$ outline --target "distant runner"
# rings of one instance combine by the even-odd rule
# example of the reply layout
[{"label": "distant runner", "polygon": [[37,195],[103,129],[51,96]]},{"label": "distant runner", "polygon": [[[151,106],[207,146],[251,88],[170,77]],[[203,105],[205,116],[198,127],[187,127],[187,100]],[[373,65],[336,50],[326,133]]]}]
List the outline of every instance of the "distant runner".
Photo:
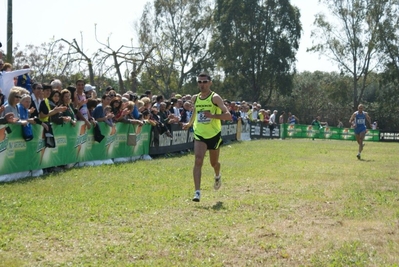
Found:
[{"label": "distant runner", "polygon": [[359,104],[358,109],[358,111],[354,112],[351,117],[349,121],[350,123],[354,125],[355,136],[358,144],[359,146],[357,157],[360,161],[361,157],[361,153],[365,144],[364,145],[364,140],[367,128],[366,127],[366,118],[370,125],[371,124],[371,120],[367,113],[368,112],[363,111],[364,108],[363,104]]}]

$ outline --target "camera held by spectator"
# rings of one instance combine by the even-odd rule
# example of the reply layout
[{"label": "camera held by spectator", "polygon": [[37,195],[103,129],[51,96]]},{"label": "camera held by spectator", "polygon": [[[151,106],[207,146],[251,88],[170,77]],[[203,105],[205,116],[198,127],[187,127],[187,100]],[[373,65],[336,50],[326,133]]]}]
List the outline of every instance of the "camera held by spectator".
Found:
[{"label": "camera held by spectator", "polygon": [[137,100],[138,98],[137,94],[132,93],[134,94],[129,94],[129,101],[133,101],[133,102]]}]

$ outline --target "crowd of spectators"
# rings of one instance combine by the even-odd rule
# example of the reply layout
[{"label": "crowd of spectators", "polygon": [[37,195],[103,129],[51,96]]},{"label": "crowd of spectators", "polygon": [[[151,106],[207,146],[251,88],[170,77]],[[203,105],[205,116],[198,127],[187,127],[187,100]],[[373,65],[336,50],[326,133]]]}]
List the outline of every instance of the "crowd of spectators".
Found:
[{"label": "crowd of spectators", "polygon": [[[133,124],[139,126],[149,122],[159,134],[163,134],[172,138],[171,125],[187,123],[193,114],[193,103],[191,103],[192,96],[188,94],[173,93],[167,100],[163,95],[154,95],[148,90],[141,94],[130,91],[120,94],[110,85],[104,90],[98,90],[95,86],[88,84],[83,80],[77,80],[74,85],[64,86],[60,80],[54,79],[46,83],[35,82],[29,75],[30,70],[28,64],[21,70],[13,71],[11,65],[0,60],[1,77],[0,82],[0,124],[19,124],[25,126],[28,137],[23,136],[27,142],[32,139],[31,124],[41,124],[47,132],[52,124],[71,124],[74,128],[77,121],[83,121],[85,127],[82,131],[95,127],[99,123],[103,122],[112,127],[117,123]],[[284,111],[278,119],[277,110],[272,111],[263,109],[261,105],[255,102],[251,103],[244,101],[230,101],[226,99],[225,103],[232,115],[232,122],[242,121],[243,131],[248,130],[248,122],[263,122],[269,125],[271,129],[283,121]],[[292,122],[289,116],[287,122]],[[13,81],[10,86],[9,80]],[[296,120],[298,124],[298,119],[293,115]]]},{"label": "crowd of spectators", "polygon": [[[21,86],[14,85],[9,91],[7,99],[3,99],[1,103],[2,108],[1,118],[11,111],[18,124],[29,124],[20,115],[19,109],[23,106],[20,100],[24,96],[30,96],[24,99],[25,103],[29,103],[28,117],[34,119],[28,122],[32,124],[38,123],[71,124],[75,127],[76,121],[83,121],[88,129],[100,121],[112,126],[116,123],[129,123],[141,126],[145,123],[149,123],[158,128],[163,133],[171,137],[170,124],[181,124],[189,122],[193,111],[192,96],[188,94],[184,95],[173,93],[169,99],[161,95],[153,95],[149,90],[140,95],[131,91],[120,94],[111,86],[107,87],[100,97],[95,87],[80,80],[76,81],[74,85],[64,88],[60,80],[56,79],[44,84],[34,82],[30,84],[31,78],[28,82],[21,83]],[[284,111],[278,119],[277,110],[273,111],[262,109],[261,105],[255,102],[251,103],[225,100],[226,105],[232,115],[232,122],[241,121],[246,128],[249,121],[269,124],[272,130],[278,124],[284,122]],[[298,119],[289,113],[287,119],[287,123],[298,123]],[[25,75],[15,76],[15,81],[21,80],[21,76]]]}]

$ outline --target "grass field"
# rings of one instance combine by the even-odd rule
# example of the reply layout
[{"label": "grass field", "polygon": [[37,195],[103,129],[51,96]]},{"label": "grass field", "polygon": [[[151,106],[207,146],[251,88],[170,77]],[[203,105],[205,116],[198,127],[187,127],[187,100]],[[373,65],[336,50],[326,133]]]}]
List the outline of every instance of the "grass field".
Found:
[{"label": "grass field", "polygon": [[399,266],[399,143],[367,143],[361,160],[356,159],[357,147],[353,141],[289,140],[260,140],[232,143],[222,147],[221,156],[223,184],[219,191],[213,191],[213,172],[207,158],[203,168],[202,193],[201,203],[191,202],[194,191],[192,176],[193,154],[131,163],[74,169],[52,175],[9,183],[0,184],[0,266],[253,266]]}]

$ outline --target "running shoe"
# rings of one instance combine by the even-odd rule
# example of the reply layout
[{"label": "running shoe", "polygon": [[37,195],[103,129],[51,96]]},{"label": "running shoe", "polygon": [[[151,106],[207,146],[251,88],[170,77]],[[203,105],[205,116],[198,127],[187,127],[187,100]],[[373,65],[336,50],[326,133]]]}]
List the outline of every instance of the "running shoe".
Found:
[{"label": "running shoe", "polygon": [[218,176],[220,177],[215,176],[214,187],[215,190],[218,190],[221,186],[222,182],[221,181],[221,175]]},{"label": "running shoe", "polygon": [[192,201],[196,202],[200,202],[200,192],[196,191],[192,200]]}]

